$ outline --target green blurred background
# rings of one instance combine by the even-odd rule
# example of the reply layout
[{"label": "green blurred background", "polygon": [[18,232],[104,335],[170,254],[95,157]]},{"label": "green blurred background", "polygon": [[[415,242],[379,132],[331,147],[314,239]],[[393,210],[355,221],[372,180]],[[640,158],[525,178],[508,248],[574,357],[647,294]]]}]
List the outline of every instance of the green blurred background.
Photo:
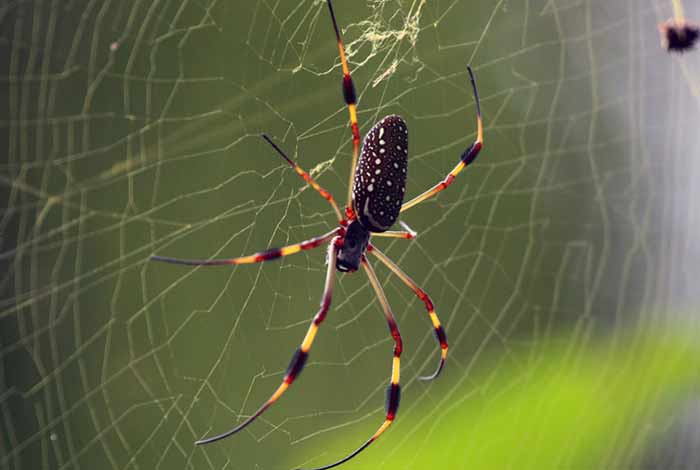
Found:
[{"label": "green blurred background", "polygon": [[[261,265],[198,269],[147,262],[152,253],[182,257],[236,256],[313,237],[334,227],[334,214],[258,136],[266,131],[341,202],[345,199],[351,144],[341,92],[341,72],[327,8],[323,1],[71,1],[12,1],[0,7],[0,138],[5,157],[0,166],[0,467],[11,469],[205,469],[286,469],[328,464],[358,447],[380,425],[393,348],[378,304],[364,275],[339,276],[332,307],[301,377],[276,405],[240,435],[207,447],[194,447],[194,440],[226,430],[252,413],[275,390],[319,303],[325,270],[323,248]],[[485,146],[479,160],[438,197],[405,213],[404,220],[420,233],[414,241],[380,239],[375,242],[431,294],[451,342],[445,373],[432,384],[415,380],[435,366],[439,355],[421,302],[383,267],[376,266],[403,333],[402,401],[397,421],[383,437],[343,469],[696,468],[700,463],[699,218],[698,204],[700,55],[670,56],[660,48],[656,24],[672,15],[670,0],[536,0],[506,1],[337,0],[334,5],[343,33],[358,94],[362,132],[386,114],[401,113],[410,128],[409,198],[442,179],[476,135],[475,110],[465,66],[471,62],[479,85],[485,125]],[[686,15],[700,19],[700,6],[686,2]]]}]

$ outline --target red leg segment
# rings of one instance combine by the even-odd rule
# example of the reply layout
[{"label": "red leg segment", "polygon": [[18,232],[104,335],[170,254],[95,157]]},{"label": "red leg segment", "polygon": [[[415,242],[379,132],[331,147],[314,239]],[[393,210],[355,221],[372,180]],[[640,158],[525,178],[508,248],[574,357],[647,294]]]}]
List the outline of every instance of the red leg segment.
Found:
[{"label": "red leg segment", "polygon": [[284,153],[279,146],[274,143],[266,134],[262,134],[262,136],[276,151],[281,157],[285,159],[300,176],[315,190],[325,199],[330,203],[341,223],[343,220],[343,216],[332,195],[328,191],[323,188],[305,171],[295,162]]},{"label": "red leg segment", "polygon": [[412,239],[416,237],[418,233],[411,229],[404,221],[399,221],[399,223],[404,230],[400,231],[389,231],[372,233],[372,237],[386,237],[393,238]]},{"label": "red leg segment", "polygon": [[230,436],[242,430],[255,420],[276,401],[278,400],[300,374],[307,360],[309,351],[316,336],[319,327],[325,318],[330,306],[336,268],[335,263],[340,237],[336,237],[331,243],[329,249],[327,274],[324,291],[319,310],[315,316],[300,346],[295,352],[289,365],[282,383],[267,401],[251,416],[238,426],[222,434],[197,441],[195,444],[200,445],[215,442]]},{"label": "red leg segment", "polygon": [[437,194],[449,186],[463,169],[474,161],[478,155],[483,145],[483,127],[479,99],[474,76],[470,66],[467,66],[472,85],[476,102],[477,114],[477,139],[461,156],[460,161],[446,177],[444,180],[410,201],[403,204],[400,213]]},{"label": "red leg segment", "polygon": [[341,226],[324,235],[304,241],[300,243],[278,248],[271,249],[251,255],[236,258],[218,259],[210,259],[206,260],[200,259],[183,259],[152,255],[151,260],[191,266],[211,266],[230,265],[247,264],[268,261],[318,247],[344,230]]},{"label": "red leg segment", "polygon": [[351,207],[352,203],[352,189],[356,165],[358,160],[360,143],[360,137],[356,106],[356,95],[354,85],[350,73],[339,29],[335,17],[332,5],[331,0],[327,0],[328,5],[336,37],[343,74],[343,96],[349,112],[353,142],[353,154],[349,179],[347,199],[347,207]]},{"label": "red leg segment", "polygon": [[444,366],[447,355],[448,345],[445,332],[434,309],[434,305],[428,294],[424,291],[396,264],[389,258],[375,247],[370,244],[367,251],[373,254],[406,284],[416,295],[419,299],[423,301],[434,329],[435,335],[441,349],[441,358],[437,369],[432,375],[419,377],[420,380],[433,380],[439,375]]},{"label": "red leg segment", "polygon": [[313,469],[314,470],[326,470],[340,465],[352,459],[365,449],[373,442],[392,424],[397,414],[400,398],[400,358],[402,351],[402,339],[393,313],[389,305],[383,290],[373,269],[366,258],[363,256],[362,261],[362,265],[365,270],[381,304],[390,332],[395,344],[393,353],[392,372],[390,382],[387,389],[386,406],[386,413],[385,420],[373,435],[361,446],[343,459],[329,465]]}]

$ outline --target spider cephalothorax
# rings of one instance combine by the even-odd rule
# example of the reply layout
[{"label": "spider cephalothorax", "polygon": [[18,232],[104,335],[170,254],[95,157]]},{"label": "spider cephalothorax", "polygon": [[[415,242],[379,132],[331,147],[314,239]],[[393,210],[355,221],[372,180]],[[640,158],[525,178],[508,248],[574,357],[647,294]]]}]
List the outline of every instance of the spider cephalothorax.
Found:
[{"label": "spider cephalothorax", "polygon": [[339,272],[353,272],[358,270],[360,266],[362,258],[367,248],[370,237],[370,232],[357,220],[353,220],[348,226],[342,240],[342,246],[338,249],[336,267]]},{"label": "spider cephalothorax", "polygon": [[394,343],[391,376],[387,392],[385,420],[373,435],[362,445],[343,459],[314,470],[323,470],[337,466],[353,458],[380,436],[393,422],[398,411],[400,392],[400,358],[403,346],[396,320],[379,281],[367,257],[368,253],[374,256],[407,285],[424,304],[435,333],[441,353],[439,365],[433,374],[419,379],[430,380],[438,376],[444,365],[448,347],[446,336],[435,311],[431,298],[397,265],[370,242],[372,236],[412,239],[416,234],[405,224],[399,221],[404,230],[395,231],[389,230],[396,222],[400,213],[439,193],[453,182],[458,173],[474,161],[482,148],[483,132],[477,89],[471,67],[467,67],[476,103],[477,123],[477,139],[462,154],[458,163],[443,180],[404,204],[408,157],[408,130],[406,122],[397,115],[387,116],[372,127],[364,139],[361,156],[359,125],[357,121],[356,98],[339,31],[330,0],[327,1],[337,41],[343,73],[343,95],[349,112],[353,146],[353,153],[347,202],[343,216],[333,197],[289,157],[267,135],[262,136],[311,187],[329,202],[338,219],[338,227],[325,234],[296,244],[235,258],[198,260],[153,256],[152,260],[195,266],[232,265],[264,262],[315,248],[328,243],[328,263],[325,285],[320,308],[314,317],[301,344],[292,357],[282,382],[269,399],[253,414],[237,426],[222,434],[199,440],[195,444],[205,444],[221,440],[244,429],[284,394],[302,371],[319,328],[329,311],[336,270],[342,272],[353,272],[363,267],[381,305]]}]

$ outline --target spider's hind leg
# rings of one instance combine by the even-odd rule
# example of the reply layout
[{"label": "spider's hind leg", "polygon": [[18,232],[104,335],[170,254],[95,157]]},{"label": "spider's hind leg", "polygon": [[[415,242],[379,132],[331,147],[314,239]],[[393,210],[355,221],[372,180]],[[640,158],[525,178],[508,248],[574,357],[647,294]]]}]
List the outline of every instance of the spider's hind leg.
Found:
[{"label": "spider's hind leg", "polygon": [[352,208],[352,188],[354,179],[354,175],[359,155],[360,139],[359,127],[357,114],[356,95],[354,84],[350,72],[339,28],[336,21],[332,5],[331,0],[327,0],[328,5],[335,34],[343,73],[343,94],[344,100],[347,106],[350,118],[350,125],[352,133],[353,153],[349,178],[347,198],[347,208]]},{"label": "spider's hind leg", "polygon": [[475,79],[471,67],[467,66],[476,104],[477,118],[477,138],[462,154],[458,163],[453,169],[442,181],[418,196],[403,204],[400,210],[402,212],[434,196],[448,187],[462,170],[473,162],[480,152],[483,146],[483,124],[481,115],[480,102]]},{"label": "spider's hind leg", "polygon": [[343,216],[333,197],[330,192],[321,187],[314,179],[293,160],[274,142],[265,134],[262,134],[262,138],[272,146],[273,148],[295,171],[298,174],[331,205],[338,218],[339,222],[343,222]]}]

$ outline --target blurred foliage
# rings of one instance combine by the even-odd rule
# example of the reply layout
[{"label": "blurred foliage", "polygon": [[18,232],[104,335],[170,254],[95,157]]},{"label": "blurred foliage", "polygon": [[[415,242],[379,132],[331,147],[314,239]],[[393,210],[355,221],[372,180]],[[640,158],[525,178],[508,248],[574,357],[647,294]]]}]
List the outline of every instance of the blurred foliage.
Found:
[{"label": "blurred foliage", "polygon": [[[470,377],[459,378],[459,384],[437,384],[429,391],[431,399],[414,406],[404,402],[403,407],[413,408],[410,419],[399,417],[390,430],[345,468],[428,469],[432,468],[457,469],[602,469],[642,467],[646,448],[651,448],[677,409],[677,403],[698,398],[700,379],[700,340],[685,331],[660,329],[652,334],[646,330],[596,341],[587,335],[564,337],[521,350],[516,358],[500,358]],[[350,450],[368,436],[354,431],[342,435],[342,443]],[[330,463],[333,456],[323,455],[305,465]],[[382,420],[378,412],[373,419]]]}]

